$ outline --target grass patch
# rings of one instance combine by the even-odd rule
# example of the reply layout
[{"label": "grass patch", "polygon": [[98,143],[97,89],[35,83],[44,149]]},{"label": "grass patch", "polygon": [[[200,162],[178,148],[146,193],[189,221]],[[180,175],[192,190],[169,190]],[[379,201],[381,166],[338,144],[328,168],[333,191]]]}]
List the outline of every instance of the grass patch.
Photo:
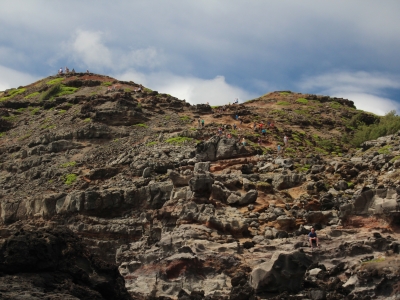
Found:
[{"label": "grass patch", "polygon": [[78,88],[71,87],[67,87],[63,85],[59,84],[56,84],[51,87],[45,92],[41,94],[40,100],[51,100],[55,98],[55,97],[59,97],[65,95],[67,95],[75,93],[78,89]]},{"label": "grass patch", "polygon": [[68,185],[70,185],[74,183],[77,179],[77,175],[72,173],[71,174],[67,174],[65,177],[65,179],[64,183]]},{"label": "grass patch", "polygon": [[52,80],[51,80],[47,82],[46,83],[46,84],[51,85],[58,84],[62,82],[63,80],[64,82],[64,78],[57,78]]},{"label": "grass patch", "polygon": [[170,120],[171,118],[171,116],[167,115],[166,117],[165,115],[165,120]]},{"label": "grass patch", "polygon": [[285,106],[290,105],[290,103],[286,101],[280,101],[276,103],[278,104],[277,105]]},{"label": "grass patch", "polygon": [[143,90],[144,92],[149,93],[153,92],[154,91],[148,88],[144,88]]},{"label": "grass patch", "polygon": [[91,122],[91,118],[87,118],[83,120],[85,121],[83,122]]},{"label": "grass patch", "polygon": [[36,114],[40,111],[40,108],[38,107],[31,110],[31,115],[35,115]]},{"label": "grass patch", "polygon": [[17,111],[19,112],[23,112],[27,109],[23,108],[18,108]]},{"label": "grass patch", "polygon": [[112,83],[107,81],[105,82],[104,82],[100,85],[105,86],[107,87],[112,85]]},{"label": "grass patch", "polygon": [[291,91],[286,91],[284,92],[280,92],[280,95],[284,96],[292,94],[291,93]]},{"label": "grass patch", "polygon": [[138,127],[148,128],[148,125],[141,123],[137,124],[133,125],[133,126]]},{"label": "grass patch", "polygon": [[65,110],[61,110],[60,109],[59,114],[63,114],[67,111]]},{"label": "grass patch", "polygon": [[191,120],[192,119],[188,116],[182,116],[181,115],[180,120],[186,123],[189,123]]},{"label": "grass patch", "polygon": [[26,139],[30,137],[31,135],[31,133],[27,134],[23,136],[18,139],[19,140],[21,141]]},{"label": "grass patch", "polygon": [[181,144],[192,141],[193,139],[194,138],[182,137],[172,137],[174,138],[170,138],[166,140],[167,143],[174,144]]},{"label": "grass patch", "polygon": [[381,154],[390,154],[391,152],[391,145],[387,145],[383,147],[379,149],[378,148],[378,153]]},{"label": "grass patch", "polygon": [[8,92],[8,95],[1,98],[0,97],[0,102],[3,101],[7,100],[19,94],[21,94],[25,92],[26,90],[26,88],[23,88],[19,89],[14,89]]},{"label": "grass patch", "polygon": [[16,121],[18,118],[18,116],[14,115],[10,115],[12,116],[2,116],[1,118],[4,120],[12,122]]},{"label": "grass patch", "polygon": [[329,103],[330,107],[334,109],[338,109],[342,107],[343,106],[339,103],[335,101]]},{"label": "grass patch", "polygon": [[155,145],[159,142],[155,141],[152,141],[154,142],[150,142],[145,145],[149,147]]},{"label": "grass patch", "polygon": [[33,98],[34,97],[39,95],[41,93],[39,92],[35,92],[30,94],[26,96],[25,95],[25,99]]},{"label": "grass patch", "polygon": [[296,101],[297,103],[306,104],[308,103],[308,100],[304,98],[298,98]]},{"label": "grass patch", "polygon": [[71,167],[75,166],[76,164],[76,162],[74,161],[70,161],[72,162],[67,162],[63,164],[59,165],[64,168]]},{"label": "grass patch", "polygon": [[125,87],[124,92],[131,92],[132,90],[128,88],[126,88]]},{"label": "grass patch", "polygon": [[315,147],[315,151],[319,153],[324,155],[328,155],[330,153],[325,150],[321,148],[317,147]]}]

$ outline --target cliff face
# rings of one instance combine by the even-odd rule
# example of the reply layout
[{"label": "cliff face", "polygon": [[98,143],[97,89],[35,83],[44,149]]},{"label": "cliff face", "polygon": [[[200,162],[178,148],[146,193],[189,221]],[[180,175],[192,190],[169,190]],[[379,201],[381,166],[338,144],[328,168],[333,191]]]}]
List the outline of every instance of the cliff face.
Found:
[{"label": "cliff face", "polygon": [[[28,293],[33,300],[45,293],[69,299],[247,299],[285,298],[290,299],[364,299],[368,297],[386,299],[398,294],[398,255],[399,251],[398,220],[400,136],[396,134],[366,142],[359,151],[342,142],[344,133],[351,137],[353,121],[360,120],[367,124],[375,123],[377,116],[356,110],[350,100],[287,92],[274,92],[245,103],[212,108],[204,104],[193,106],[170,95],[157,93],[132,82],[125,82],[94,74],[68,74],[44,79],[30,85],[0,93],[0,154],[1,291],[2,296],[9,300],[19,293]],[[311,249],[306,238],[311,226],[316,228],[320,243],[320,248]],[[283,141],[284,136],[289,138],[286,146]]]}]

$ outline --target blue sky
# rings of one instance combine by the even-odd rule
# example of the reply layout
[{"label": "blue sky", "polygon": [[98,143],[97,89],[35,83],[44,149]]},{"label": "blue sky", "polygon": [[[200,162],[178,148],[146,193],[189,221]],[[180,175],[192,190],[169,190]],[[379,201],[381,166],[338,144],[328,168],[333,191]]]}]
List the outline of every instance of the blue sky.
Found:
[{"label": "blue sky", "polygon": [[353,100],[358,108],[380,114],[393,110],[400,112],[400,61],[399,57],[400,41],[400,1],[340,0],[313,1],[283,0],[272,1],[250,0],[211,0],[197,1],[177,0],[109,1],[95,0],[41,1],[37,0],[21,1],[0,0],[1,13],[0,22],[0,90],[26,84],[40,78],[54,74],[61,67],[110,75],[121,80],[132,80],[160,92],[168,93],[193,103],[223,104],[238,98],[245,101],[275,90],[285,90],[342,97]]}]

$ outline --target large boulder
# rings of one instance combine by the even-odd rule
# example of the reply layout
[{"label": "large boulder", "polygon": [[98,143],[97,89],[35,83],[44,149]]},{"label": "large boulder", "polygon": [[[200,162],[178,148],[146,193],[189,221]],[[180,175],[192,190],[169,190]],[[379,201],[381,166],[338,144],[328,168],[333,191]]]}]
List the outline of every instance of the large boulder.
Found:
[{"label": "large boulder", "polygon": [[273,181],[272,183],[275,188],[279,190],[288,189],[297,186],[301,184],[305,181],[305,176],[300,174],[293,173],[293,174],[284,175],[280,174],[274,176]]},{"label": "large boulder", "polygon": [[251,273],[249,281],[250,286],[254,288],[258,292],[280,292],[285,291],[292,292],[296,292],[302,289],[303,285],[304,277],[305,272],[312,262],[303,252],[297,251],[290,252],[276,251],[269,261],[261,264],[254,269]]}]

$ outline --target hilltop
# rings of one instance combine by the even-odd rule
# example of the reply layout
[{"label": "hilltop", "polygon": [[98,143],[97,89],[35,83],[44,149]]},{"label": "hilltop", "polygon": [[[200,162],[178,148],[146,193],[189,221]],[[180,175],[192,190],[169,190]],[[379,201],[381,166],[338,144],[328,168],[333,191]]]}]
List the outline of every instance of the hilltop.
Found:
[{"label": "hilltop", "polygon": [[[400,192],[400,137],[397,132],[363,144],[355,149],[353,141],[358,128],[379,123],[381,117],[357,109],[349,99],[281,91],[276,91],[246,102],[215,107],[207,104],[192,105],[171,95],[159,93],[132,81],[122,81],[106,76],[88,73],[70,73],[45,78],[26,86],[0,92],[0,148],[1,254],[0,283],[2,296],[10,299],[19,293],[27,293],[39,299],[43,293],[51,292],[54,298],[68,294],[69,299],[194,299],[305,299],[364,299],[368,296],[383,299],[396,294],[399,280],[397,256],[399,249],[397,196]],[[307,234],[312,225],[316,228],[322,247],[315,250],[309,248]],[[49,287],[43,283],[45,276],[52,278]],[[258,129],[261,123],[267,131],[265,136]],[[288,146],[282,145],[285,134],[289,138]],[[278,145],[282,147],[282,153],[277,153]]]}]

